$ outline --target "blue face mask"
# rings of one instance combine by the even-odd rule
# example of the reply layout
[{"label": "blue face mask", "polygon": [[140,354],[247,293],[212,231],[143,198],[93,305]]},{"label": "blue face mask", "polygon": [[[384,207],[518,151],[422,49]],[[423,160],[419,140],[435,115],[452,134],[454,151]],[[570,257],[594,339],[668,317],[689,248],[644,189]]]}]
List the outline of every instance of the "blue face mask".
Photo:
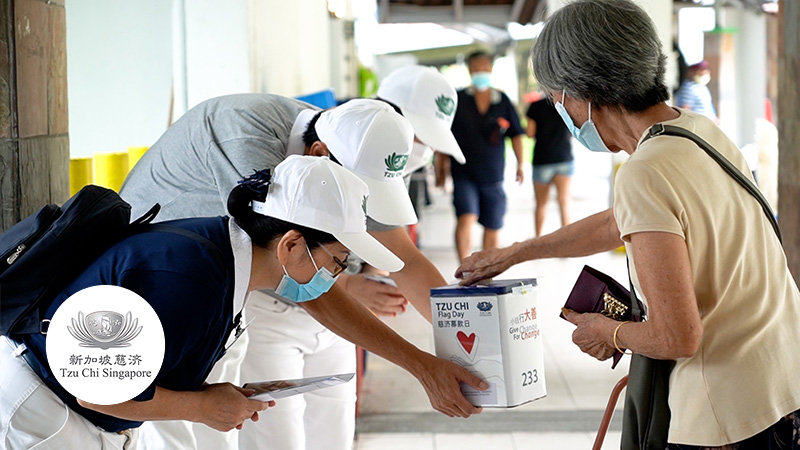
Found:
[{"label": "blue face mask", "polygon": [[318,268],[307,246],[306,247],[307,251],[317,271],[308,283],[301,284],[288,275],[285,266],[283,268],[285,273],[275,291],[276,294],[287,299],[297,303],[314,300],[329,291],[337,278],[325,267]]},{"label": "blue face mask", "polygon": [[[594,123],[591,119],[591,103],[589,103],[589,119],[579,128],[577,128],[561,102],[556,102],[555,107],[562,119],[573,136],[584,146],[590,150],[596,152],[610,152],[603,141],[598,132]],[[565,98],[565,92],[562,92],[562,102]]]},{"label": "blue face mask", "polygon": [[483,91],[490,88],[491,84],[491,72],[476,72],[472,74],[472,83],[478,91]]}]

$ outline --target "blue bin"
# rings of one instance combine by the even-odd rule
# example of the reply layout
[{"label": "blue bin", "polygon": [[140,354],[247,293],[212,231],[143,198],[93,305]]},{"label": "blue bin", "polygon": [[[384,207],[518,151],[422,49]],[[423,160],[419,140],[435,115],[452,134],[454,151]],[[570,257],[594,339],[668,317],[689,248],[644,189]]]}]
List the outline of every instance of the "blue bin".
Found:
[{"label": "blue bin", "polygon": [[322,109],[326,109],[337,105],[333,90],[329,89],[328,89],[301,96],[295,97],[297,99],[318,107]]}]

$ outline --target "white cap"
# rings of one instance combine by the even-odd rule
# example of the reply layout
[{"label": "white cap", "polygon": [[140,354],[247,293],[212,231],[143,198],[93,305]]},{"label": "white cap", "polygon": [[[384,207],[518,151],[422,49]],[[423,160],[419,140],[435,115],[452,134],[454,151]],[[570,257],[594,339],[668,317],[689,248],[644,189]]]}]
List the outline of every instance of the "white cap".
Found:
[{"label": "white cap", "polygon": [[457,95],[455,90],[436,69],[417,65],[401,67],[389,74],[380,84],[377,97],[391,102],[399,107],[404,115],[412,124],[417,138],[435,150],[453,156],[459,164],[464,164],[465,158],[451,130],[457,104]]},{"label": "white cap", "polygon": [[369,194],[368,187],[357,176],[325,157],[290,155],[274,169],[265,202],[253,202],[253,210],[257,213],[332,234],[337,240],[366,262],[380,269],[392,272],[399,271],[405,265],[402,261],[368,233],[366,229],[366,212]]},{"label": "white cap", "polygon": [[352,171],[368,185],[371,199],[367,207],[367,215],[374,220],[383,224],[398,226],[417,223],[417,218],[410,200],[407,188],[402,178],[412,145],[414,133],[410,123],[385,102],[367,99],[354,99],[323,113],[316,122],[315,129],[320,140],[325,144],[332,155],[346,168]]}]

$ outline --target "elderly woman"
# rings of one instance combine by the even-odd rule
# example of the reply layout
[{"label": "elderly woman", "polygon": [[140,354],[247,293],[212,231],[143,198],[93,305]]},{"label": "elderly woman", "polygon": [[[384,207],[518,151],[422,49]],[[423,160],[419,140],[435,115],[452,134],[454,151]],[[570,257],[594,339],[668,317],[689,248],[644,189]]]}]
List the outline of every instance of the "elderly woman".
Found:
[{"label": "elderly woman", "polygon": [[617,173],[613,207],[546,236],[471,255],[455,273],[469,283],[496,275],[516,263],[537,258],[582,256],[610,250],[624,243],[630,260],[632,281],[648,307],[649,321],[622,324],[598,314],[568,313],[567,318],[577,326],[572,339],[584,352],[603,361],[615,351],[614,333],[619,347],[653,358],[677,360],[669,382],[669,404],[672,415],[667,448],[797,448],[800,423],[800,389],[794,379],[800,371],[800,352],[792,350],[800,338],[800,293],[788,269],[782,246],[757,201],[691,140],[664,135],[642,142],[650,127],[659,123],[685,128],[706,140],[745,174],[750,173],[740,152],[711,120],[693,112],[670,107],[664,77],[665,55],[652,23],[644,11],[628,0],[581,0],[565,6],[550,18],[533,49],[533,66],[540,85],[545,88],[576,138],[592,151],[628,152],[630,158]]}]

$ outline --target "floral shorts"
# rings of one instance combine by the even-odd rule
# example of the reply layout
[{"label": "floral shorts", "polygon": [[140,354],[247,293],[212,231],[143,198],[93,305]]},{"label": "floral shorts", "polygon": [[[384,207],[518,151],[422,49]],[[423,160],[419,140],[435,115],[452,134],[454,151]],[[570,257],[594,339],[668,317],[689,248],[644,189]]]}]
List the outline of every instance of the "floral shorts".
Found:
[{"label": "floral shorts", "polygon": [[677,444],[668,444],[667,450],[800,450],[800,409],[784,417],[767,429],[743,441],[718,447],[707,447]]}]

